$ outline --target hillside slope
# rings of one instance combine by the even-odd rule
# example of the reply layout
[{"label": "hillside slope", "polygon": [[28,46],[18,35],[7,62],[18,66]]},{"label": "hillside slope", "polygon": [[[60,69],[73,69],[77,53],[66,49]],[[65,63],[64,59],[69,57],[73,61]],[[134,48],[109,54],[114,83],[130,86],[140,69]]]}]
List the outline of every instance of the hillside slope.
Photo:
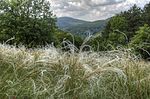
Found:
[{"label": "hillside slope", "polygon": [[73,33],[73,34],[82,35],[80,36],[85,36],[92,35],[103,30],[106,24],[107,20],[100,20],[91,22],[87,21],[85,21],[81,20],[68,17],[62,17],[58,18],[57,22],[57,26],[62,30]]}]

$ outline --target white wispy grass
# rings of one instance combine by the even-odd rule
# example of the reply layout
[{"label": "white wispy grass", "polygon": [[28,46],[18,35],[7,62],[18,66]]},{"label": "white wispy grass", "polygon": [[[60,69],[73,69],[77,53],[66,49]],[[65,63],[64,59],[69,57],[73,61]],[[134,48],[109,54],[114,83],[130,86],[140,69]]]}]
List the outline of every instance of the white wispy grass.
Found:
[{"label": "white wispy grass", "polygon": [[150,79],[149,75],[150,71],[150,63],[139,60],[136,56],[131,53],[130,49],[122,49],[111,51],[104,52],[82,51],[84,45],[79,49],[69,43],[67,44],[70,50],[66,51],[61,51],[63,50],[53,47],[55,46],[50,45],[44,48],[28,49],[23,46],[17,47],[4,44],[0,44],[0,66],[1,70],[0,79],[0,98],[4,99],[10,96],[14,96],[17,97],[22,98],[26,96],[32,99],[150,99]]}]

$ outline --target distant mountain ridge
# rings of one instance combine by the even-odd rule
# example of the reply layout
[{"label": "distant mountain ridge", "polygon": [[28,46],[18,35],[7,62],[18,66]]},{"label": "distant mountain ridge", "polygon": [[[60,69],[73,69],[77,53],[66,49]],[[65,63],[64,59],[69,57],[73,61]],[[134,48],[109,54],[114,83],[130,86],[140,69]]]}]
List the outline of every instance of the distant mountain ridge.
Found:
[{"label": "distant mountain ridge", "polygon": [[57,23],[56,23],[58,27],[59,28],[64,31],[71,32],[71,33],[83,36],[92,35],[103,30],[106,24],[107,20],[100,20],[91,22],[87,21],[85,21],[81,20],[68,17],[61,17],[57,19]]},{"label": "distant mountain ridge", "polygon": [[70,26],[74,26],[83,24],[87,22],[88,21],[84,21],[82,20],[76,19],[69,17],[61,17],[57,19],[57,25],[58,27],[63,28]]}]

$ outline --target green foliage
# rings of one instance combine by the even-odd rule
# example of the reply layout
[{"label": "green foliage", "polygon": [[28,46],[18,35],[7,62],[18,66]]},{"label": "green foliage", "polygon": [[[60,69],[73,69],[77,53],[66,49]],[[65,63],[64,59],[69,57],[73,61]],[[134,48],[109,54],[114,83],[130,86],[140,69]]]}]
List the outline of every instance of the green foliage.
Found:
[{"label": "green foliage", "polygon": [[150,3],[149,3],[145,5],[143,11],[143,19],[146,24],[150,25]]},{"label": "green foliage", "polygon": [[91,46],[93,50],[98,51],[106,51],[107,49],[107,44],[108,44],[106,39],[102,37],[101,33],[97,33],[97,34],[94,35],[96,36],[92,36],[94,37],[90,39],[87,43],[87,44]]},{"label": "green foliage", "polygon": [[123,32],[117,31],[115,31],[109,34],[108,43],[111,45],[115,48],[119,46],[123,46],[127,44],[128,40],[126,36]]},{"label": "green foliage", "polygon": [[139,6],[138,8],[137,5],[135,5],[132,7],[127,11],[123,12],[125,13],[120,14],[125,17],[127,21],[128,25],[127,30],[130,34],[128,34],[129,36],[127,37],[133,37],[133,36],[135,32],[136,31],[137,31],[139,27],[143,25],[142,15],[143,13],[142,14],[142,10]]},{"label": "green foliage", "polygon": [[137,34],[133,37],[131,42],[130,45],[134,47],[136,52],[141,54],[143,58],[150,58],[150,27],[147,25],[143,25],[145,26],[139,28],[141,29],[136,32]]},{"label": "green foliage", "polygon": [[[106,27],[104,32],[102,32],[100,36],[97,36],[91,40],[90,39],[90,43],[88,44],[92,45],[92,47],[96,50],[104,51],[109,50],[115,49],[118,46],[126,45],[128,41],[128,39],[125,33],[123,33],[126,31],[127,25],[127,20],[123,17],[119,15],[116,16],[111,18],[108,23]],[[124,31],[124,32],[120,32],[120,30],[123,31]]]},{"label": "green foliage", "polygon": [[0,40],[1,42],[6,41],[11,38],[14,37],[14,40],[11,41],[10,44],[14,44],[14,43],[18,44],[22,44],[28,46],[26,47],[31,47],[39,45],[45,46],[47,43],[51,43],[53,40],[53,33],[54,33],[56,28],[55,23],[55,18],[52,13],[50,9],[50,4],[48,1],[44,0],[10,0],[6,2],[6,0],[1,0],[0,5],[0,23],[1,21],[0,28]]},{"label": "green foliage", "polygon": [[112,17],[109,21],[106,28],[107,32],[110,33],[114,31],[115,30],[125,31],[127,27],[128,23],[127,25],[127,20],[125,19],[126,18],[119,15],[116,16]]},{"label": "green foliage", "polygon": [[135,5],[132,7],[127,11],[122,12],[119,14],[111,18],[108,22],[108,24],[107,24],[105,29],[104,32],[105,37],[108,37],[109,35],[110,32],[111,34],[114,30],[118,30],[125,33],[129,40],[135,35],[135,31],[137,31],[139,27],[143,25],[143,20],[142,16],[143,12],[142,14],[142,9],[138,7]]},{"label": "green foliage", "polygon": [[[108,22],[103,33],[103,38],[107,39],[107,43],[106,45],[110,44],[112,47],[116,48],[116,47],[121,45],[122,46],[131,45],[137,50],[135,51],[137,54],[141,54],[143,58],[148,58],[150,53],[150,38],[149,33],[150,35],[149,28],[146,24],[144,27],[142,27],[145,23],[150,24],[150,3],[146,5],[145,6],[143,10],[135,5],[132,7],[127,11],[122,12],[119,14],[111,18]],[[140,29],[139,31],[139,27],[141,27]],[[107,48],[110,49],[111,51],[111,48]],[[131,42],[130,44],[128,43]]]},{"label": "green foliage", "polygon": [[70,33],[59,30],[57,30],[57,32],[55,34],[55,42],[56,46],[63,46],[63,41],[69,41],[70,42],[78,48],[82,45],[83,41],[83,40],[80,36],[74,35],[73,35]]}]

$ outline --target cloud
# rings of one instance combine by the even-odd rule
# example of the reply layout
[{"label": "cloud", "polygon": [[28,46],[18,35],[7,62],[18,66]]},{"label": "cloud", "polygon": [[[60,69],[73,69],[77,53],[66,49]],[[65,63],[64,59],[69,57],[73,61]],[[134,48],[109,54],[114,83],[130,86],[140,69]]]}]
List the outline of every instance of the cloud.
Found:
[{"label": "cloud", "polygon": [[114,15],[116,15],[115,14],[128,9],[134,4],[136,4],[141,7],[145,4],[149,2],[150,2],[150,0],[50,0],[52,8],[52,9],[57,16],[59,17],[66,16],[80,19],[85,20],[89,20],[91,21],[96,20],[105,19]]}]

